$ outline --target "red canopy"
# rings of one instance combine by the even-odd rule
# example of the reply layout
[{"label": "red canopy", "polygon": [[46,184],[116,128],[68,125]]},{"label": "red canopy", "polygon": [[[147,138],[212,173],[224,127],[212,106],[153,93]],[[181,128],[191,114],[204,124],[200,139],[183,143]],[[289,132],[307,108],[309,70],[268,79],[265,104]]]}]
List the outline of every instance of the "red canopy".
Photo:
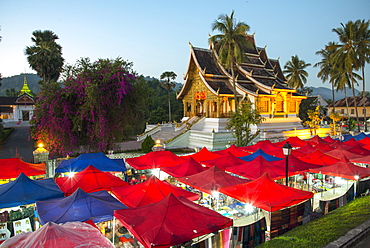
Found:
[{"label": "red canopy", "polygon": [[46,174],[46,167],[45,163],[34,164],[32,163],[27,163],[18,158],[10,158],[8,159],[0,159],[0,179],[6,179],[17,178],[22,172],[27,176],[33,176]]},{"label": "red canopy", "polygon": [[125,159],[126,162],[133,167],[138,170],[151,169],[164,167],[168,167],[176,165],[183,163],[185,159],[178,156],[169,151],[157,151],[153,152],[150,152],[146,154],[139,157]]},{"label": "red canopy", "polygon": [[91,165],[83,170],[77,173],[72,177],[64,177],[56,178],[55,180],[60,189],[64,192],[66,196],[70,195],[74,192],[79,188],[83,189],[87,193],[89,193],[103,190],[110,191],[111,187],[126,186],[130,184],[117,177],[108,172],[103,172],[95,168],[95,167]]},{"label": "red canopy", "polygon": [[211,194],[216,191],[221,187],[239,184],[251,181],[249,180],[236,177],[229,174],[224,171],[216,166],[214,166],[206,170],[197,174],[186,177],[177,178],[177,180],[181,182],[206,193]]},{"label": "red canopy", "polygon": [[309,143],[306,143],[305,145],[300,148],[294,151],[302,152],[300,153],[308,154],[313,152],[318,149],[316,149],[316,148]]},{"label": "red canopy", "polygon": [[229,153],[233,154],[236,157],[241,157],[245,156],[250,155],[250,152],[247,152],[242,149],[243,148],[237,147],[234,144],[229,147],[229,148],[213,152],[216,154],[223,155],[227,155],[225,154]]},{"label": "red canopy", "polygon": [[208,160],[201,163],[205,165],[208,167],[216,166],[224,170],[227,170],[228,167],[238,166],[244,163],[245,163],[245,161],[235,156],[230,152],[226,152],[222,157],[211,160]]},{"label": "red canopy", "polygon": [[300,157],[300,160],[310,163],[318,165],[325,166],[331,165],[339,161],[340,160],[336,158],[329,155],[327,155],[319,150],[315,150],[315,151],[311,153],[306,155],[307,156]]},{"label": "red canopy", "polygon": [[[295,156],[294,155],[290,155],[289,157],[288,155],[288,171],[291,172],[303,172],[307,171],[311,168],[320,168],[321,166],[306,162],[301,160]],[[272,164],[279,166],[283,168],[286,168],[286,159],[282,159],[284,160],[275,161],[271,161]]]},{"label": "red canopy", "polygon": [[357,157],[350,159],[349,160],[354,163],[357,163],[370,164],[370,156],[359,156],[361,157]]},{"label": "red canopy", "polygon": [[210,160],[221,157],[222,155],[211,152],[205,147],[204,147],[198,152],[190,155],[182,156],[180,157],[182,158],[186,158],[186,159],[190,157],[194,159],[195,161],[200,162]]},{"label": "red canopy", "polygon": [[330,137],[332,136],[326,136],[323,140],[329,143],[332,143],[336,141],[332,138]]},{"label": "red canopy", "polygon": [[348,149],[352,147],[350,146],[349,146],[345,144],[344,144],[338,140],[335,140],[333,143],[329,144],[329,146],[335,149],[335,148],[342,147],[345,149]]},{"label": "red canopy", "polygon": [[370,137],[368,136],[366,137],[365,138],[358,141],[360,143],[364,145],[365,146],[366,146],[370,145]]},{"label": "red canopy", "polygon": [[367,149],[365,145],[365,147],[359,144],[355,145],[354,147],[347,149],[347,151],[360,155],[370,155],[370,150]]},{"label": "red canopy", "polygon": [[294,147],[300,147],[304,146],[307,142],[308,141],[305,141],[295,136],[293,137],[289,137],[285,140],[280,142],[272,143],[277,146],[282,147],[287,143],[285,142],[289,142],[290,145]]},{"label": "red canopy", "polygon": [[342,159],[345,158],[350,159],[362,156],[348,151],[341,147],[339,147],[331,151],[324,153],[328,155],[329,155],[338,159]]},{"label": "red canopy", "polygon": [[[357,180],[366,177],[370,176],[370,168],[366,168],[358,166],[355,165],[345,158],[343,158],[343,159],[336,163],[330,166],[321,167],[321,168],[312,169],[308,170],[312,173],[318,173],[327,175],[332,176],[344,178],[352,180]],[[355,178],[358,177],[357,179]]]},{"label": "red canopy", "polygon": [[265,141],[260,141],[258,142],[254,145],[250,146],[242,147],[243,150],[250,152],[254,152],[258,150],[259,149],[263,150],[264,152],[277,157],[281,158],[285,157],[283,153],[282,149],[280,146],[276,145],[269,140],[263,140]]},{"label": "red canopy", "polygon": [[64,224],[56,224],[52,222],[48,222],[39,229],[33,232],[24,232],[13,237],[5,241],[2,245],[2,247],[98,247],[113,248],[115,247],[106,237],[102,235],[100,231],[94,227],[86,223],[80,222],[68,222]]},{"label": "red canopy", "polygon": [[321,143],[316,145],[315,144],[314,148],[318,149],[324,152],[325,153],[326,151],[330,151],[334,149],[335,148],[333,148],[327,144],[323,144]]},{"label": "red canopy", "polygon": [[153,203],[159,202],[171,193],[177,196],[184,196],[192,201],[198,200],[199,195],[185,190],[175,186],[165,181],[158,180],[153,174],[145,181],[143,183],[132,185],[120,187],[112,187],[112,191],[115,196],[124,204],[131,208],[139,207]]},{"label": "red canopy", "polygon": [[174,177],[181,177],[193,175],[203,171],[207,169],[207,167],[203,166],[198,162],[196,161],[191,157],[189,157],[186,161],[181,164],[174,166],[161,168],[161,170],[165,172]]},{"label": "red canopy", "polygon": [[317,135],[316,135],[313,137],[306,141],[312,145],[321,144],[328,144],[330,143],[326,141],[321,138]]},{"label": "red canopy", "polygon": [[118,210],[114,212],[114,216],[129,230],[144,247],[148,248],[152,247],[165,248],[189,241],[194,238],[220,230],[234,225],[232,219],[225,217],[214,211],[189,201],[183,197],[177,198],[171,194],[160,202],[133,209]]},{"label": "red canopy", "polygon": [[[226,170],[228,171],[235,174],[254,180],[262,176],[263,174],[268,173],[270,177],[276,180],[283,178],[285,178],[286,174],[286,169],[281,167],[281,166],[274,164],[271,162],[269,162],[261,156],[259,156],[253,160],[249,162],[245,162],[243,165],[234,167],[230,167]],[[298,173],[292,173],[292,172],[288,174],[291,176]]]},{"label": "red canopy", "polygon": [[362,146],[364,145],[360,143],[353,138],[350,139],[344,142],[342,142],[342,144],[350,146],[350,147],[354,147],[360,144]]},{"label": "red canopy", "polygon": [[299,203],[313,197],[313,193],[296,189],[276,183],[265,172],[261,177],[254,181],[244,184],[220,188],[220,192],[238,200],[252,205],[270,212],[273,212]]}]

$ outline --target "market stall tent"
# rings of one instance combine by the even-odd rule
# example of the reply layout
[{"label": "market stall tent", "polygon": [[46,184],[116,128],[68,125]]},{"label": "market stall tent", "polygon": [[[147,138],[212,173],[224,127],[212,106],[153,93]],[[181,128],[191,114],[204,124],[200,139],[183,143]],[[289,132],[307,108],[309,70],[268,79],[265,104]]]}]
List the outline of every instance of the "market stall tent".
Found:
[{"label": "market stall tent", "polygon": [[185,159],[192,157],[195,161],[200,162],[215,159],[221,157],[222,155],[214,153],[210,151],[205,147],[204,146],[201,150],[193,154],[189,155],[181,156],[181,158],[187,158]]},{"label": "market stall tent", "polygon": [[127,182],[115,176],[108,172],[103,172],[94,167],[95,166],[90,165],[85,169],[77,173],[71,177],[64,177],[56,178],[55,180],[60,189],[64,192],[66,196],[70,195],[74,192],[79,188],[83,189],[87,193],[89,193],[103,190],[110,191],[112,187],[125,186],[129,185]]},{"label": "market stall tent", "polygon": [[7,179],[16,178],[22,173],[23,173],[27,176],[34,176],[46,174],[46,167],[45,163],[34,164],[32,163],[27,163],[18,158],[10,158],[6,159],[0,159],[0,179]]},{"label": "market stall tent", "polygon": [[366,168],[355,165],[345,158],[343,158],[343,159],[336,163],[330,166],[327,166],[319,168],[314,168],[309,170],[309,172],[313,173],[317,173],[331,176],[344,178],[352,180],[357,180],[370,176],[370,168]]},{"label": "market stall tent", "polygon": [[[290,155],[289,157],[288,155],[288,171],[291,172],[305,172],[312,168],[320,168],[321,166],[303,161],[298,158],[294,155]],[[286,159],[278,161],[272,161],[271,163],[275,165],[279,166],[283,168],[286,168]]]},{"label": "market stall tent", "polygon": [[152,247],[165,248],[187,242],[197,237],[224,229],[233,225],[232,219],[225,217],[214,211],[194,203],[183,197],[176,198],[174,195],[170,194],[160,202],[132,209],[118,210],[114,212],[114,216],[129,230],[144,247],[148,248]]},{"label": "market stall tent", "polygon": [[324,153],[326,154],[334,157],[338,159],[341,159],[346,158],[350,160],[351,159],[359,157],[364,157],[358,154],[353,153],[346,150],[341,147],[339,147],[331,151]]},{"label": "market stall tent", "polygon": [[316,150],[317,150],[314,146],[309,143],[306,143],[305,145],[298,149],[294,150],[294,151],[302,153],[307,155],[308,154],[314,152]]},{"label": "market stall tent", "polygon": [[347,149],[347,151],[357,154],[362,155],[370,155],[370,150],[366,148],[366,145],[365,147],[359,144],[356,145],[351,148]]},{"label": "market stall tent", "polygon": [[236,157],[240,157],[249,155],[250,153],[243,150],[242,148],[238,147],[237,148],[234,144],[229,147],[225,149],[213,152],[216,154],[223,155],[223,156],[229,153],[230,153]]},{"label": "market stall tent", "polygon": [[308,142],[306,141],[301,139],[295,136],[291,137],[289,137],[285,140],[280,142],[272,143],[275,145],[282,147],[287,143],[285,142],[289,142],[289,144],[293,147],[299,147],[299,148],[306,144]]},{"label": "market stall tent", "polygon": [[250,204],[256,207],[267,211],[272,212],[285,208],[292,206],[313,197],[313,193],[293,188],[283,185],[279,184],[275,182],[265,172],[261,177],[254,181],[247,183],[233,186],[225,187],[220,188],[220,192],[231,197],[236,199],[242,202]]},{"label": "market stall tent", "polygon": [[106,191],[101,191],[90,193],[86,193],[81,189],[77,189],[73,194],[67,197],[50,200],[40,201],[36,201],[36,209],[39,216],[39,220],[42,225],[48,222],[63,223],[74,221],[85,221],[91,219],[96,223],[106,221],[113,219],[113,211],[115,210],[128,208],[120,202]]},{"label": "market stall tent", "polygon": [[363,145],[363,146],[367,146],[370,145],[370,137],[366,136],[368,137],[366,137],[363,139],[357,141]]},{"label": "market stall tent", "polygon": [[64,160],[59,164],[55,170],[56,173],[60,173],[77,172],[82,171],[90,165],[94,165],[93,166],[101,171],[108,172],[120,172],[127,171],[123,159],[111,159],[107,157],[104,153],[100,152],[101,153],[92,153],[82,154],[77,157],[72,159]]},{"label": "market stall tent", "polygon": [[331,165],[339,161],[340,160],[336,158],[326,154],[319,150],[315,150],[314,152],[310,153],[305,156],[299,158],[299,159],[308,163],[316,164],[317,165],[326,166]]},{"label": "market stall tent", "polygon": [[257,150],[251,154],[240,158],[241,159],[245,161],[249,162],[253,160],[259,156],[261,156],[268,161],[275,161],[282,160],[282,158],[276,157],[264,152],[262,149],[259,149]]},{"label": "market stall tent", "polygon": [[129,207],[133,208],[150,204],[155,203],[160,201],[171,193],[176,196],[183,196],[189,200],[194,201],[199,199],[199,195],[175,186],[165,181],[161,181],[153,175],[143,182],[138,184],[120,187],[112,187],[112,193],[123,203]]},{"label": "market stall tent", "polygon": [[185,161],[184,158],[182,158],[169,151],[154,151],[138,157],[130,158],[128,158],[124,161],[137,170],[152,169],[166,167],[174,166],[182,163]]},{"label": "market stall tent", "polygon": [[208,194],[211,194],[216,191],[220,188],[226,186],[234,185],[248,182],[251,180],[236,177],[229,174],[224,171],[216,166],[214,166],[204,171],[190,176],[177,178],[177,180],[181,182],[199,190]]},{"label": "market stall tent", "polygon": [[33,180],[27,177],[25,174],[21,173],[17,178],[17,179],[8,183],[0,185],[0,208],[6,208],[35,203],[36,201],[62,197],[64,195],[52,178],[40,180]]},{"label": "market stall tent", "polygon": [[208,167],[216,166],[224,170],[225,170],[229,167],[232,167],[241,165],[246,162],[245,161],[237,157],[230,152],[226,152],[219,158],[214,159],[201,162],[204,165]]},{"label": "market stall tent", "polygon": [[113,248],[115,247],[106,237],[101,234],[99,230],[86,223],[78,222],[70,222],[60,225],[50,222],[49,222],[34,232],[25,232],[12,237],[4,242],[0,247],[56,247],[60,248],[81,247],[96,247]]},{"label": "market stall tent", "polygon": [[208,168],[202,165],[191,157],[189,157],[186,161],[178,165],[170,167],[165,167],[161,168],[161,170],[174,177],[181,177],[193,175],[203,171],[207,169]]},{"label": "market stall tent", "polygon": [[329,143],[332,143],[336,141],[330,136],[326,136],[323,140]]},{"label": "market stall tent", "polygon": [[[273,161],[270,162],[265,159],[261,156],[259,156],[253,160],[249,162],[245,162],[242,166],[228,168],[228,171],[235,174],[245,177],[251,180],[254,180],[260,177],[265,173],[268,173],[270,177],[276,180],[287,177],[286,176],[286,170],[284,166],[283,168],[279,165],[274,164]],[[291,176],[298,173],[293,172],[289,171],[289,176]]]},{"label": "market stall tent", "polygon": [[284,156],[282,149],[280,146],[276,145],[269,140],[263,140],[265,141],[260,141],[255,144],[256,145],[241,147],[241,148],[246,151],[250,152],[254,152],[260,149],[269,154],[278,157],[283,158]]},{"label": "market stall tent", "polygon": [[330,143],[326,141],[321,138],[317,135],[316,135],[313,137],[306,141],[312,145],[321,144],[328,144]]}]

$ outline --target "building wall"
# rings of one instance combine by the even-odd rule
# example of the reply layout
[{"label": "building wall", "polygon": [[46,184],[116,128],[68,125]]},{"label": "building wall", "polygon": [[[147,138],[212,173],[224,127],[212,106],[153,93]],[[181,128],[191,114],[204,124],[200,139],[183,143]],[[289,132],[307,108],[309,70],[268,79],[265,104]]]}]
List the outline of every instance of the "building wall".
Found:
[{"label": "building wall", "polygon": [[[361,119],[362,118],[365,116],[366,118],[370,118],[370,106],[365,107],[366,111],[365,114],[363,110],[364,110],[362,106],[359,106],[358,109],[358,115]],[[335,107],[335,112],[338,113],[339,113],[344,116],[347,117],[347,108],[345,107]],[[351,117],[355,118],[356,116],[356,114],[355,107],[348,107],[349,115],[349,117]],[[328,107],[328,111],[330,114],[333,110],[333,107]]]}]

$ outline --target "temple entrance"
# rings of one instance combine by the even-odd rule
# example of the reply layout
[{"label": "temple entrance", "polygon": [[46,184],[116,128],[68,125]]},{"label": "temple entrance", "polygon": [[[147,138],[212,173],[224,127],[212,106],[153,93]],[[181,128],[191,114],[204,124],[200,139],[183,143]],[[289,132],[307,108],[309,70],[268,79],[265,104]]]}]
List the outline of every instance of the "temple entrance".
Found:
[{"label": "temple entrance", "polygon": [[199,116],[203,116],[204,112],[204,108],[203,106],[204,102],[202,101],[197,101],[196,104],[196,115]]},{"label": "temple entrance", "polygon": [[29,121],[30,119],[30,111],[26,110],[23,110],[22,113],[22,120],[25,121]]}]

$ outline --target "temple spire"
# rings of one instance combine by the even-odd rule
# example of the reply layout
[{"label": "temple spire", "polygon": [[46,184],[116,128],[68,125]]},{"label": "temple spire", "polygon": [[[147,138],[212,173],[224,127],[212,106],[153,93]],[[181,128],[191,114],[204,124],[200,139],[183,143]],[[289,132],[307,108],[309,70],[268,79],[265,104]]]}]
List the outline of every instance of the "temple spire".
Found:
[{"label": "temple spire", "polygon": [[25,93],[26,94],[30,96],[32,96],[31,90],[29,89],[28,84],[26,79],[26,75],[24,75],[24,81],[22,89],[20,91],[19,96]]}]

